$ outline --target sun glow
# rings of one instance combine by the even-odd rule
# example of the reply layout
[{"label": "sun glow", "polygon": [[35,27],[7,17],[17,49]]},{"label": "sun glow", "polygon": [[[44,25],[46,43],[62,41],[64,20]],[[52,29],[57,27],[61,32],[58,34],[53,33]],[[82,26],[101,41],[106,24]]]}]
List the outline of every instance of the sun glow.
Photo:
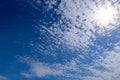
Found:
[{"label": "sun glow", "polygon": [[96,12],[95,20],[96,20],[97,25],[105,26],[109,26],[107,25],[115,23],[115,19],[117,15],[117,11],[113,6],[107,5],[101,5],[103,6],[98,6],[98,9],[94,12]]}]

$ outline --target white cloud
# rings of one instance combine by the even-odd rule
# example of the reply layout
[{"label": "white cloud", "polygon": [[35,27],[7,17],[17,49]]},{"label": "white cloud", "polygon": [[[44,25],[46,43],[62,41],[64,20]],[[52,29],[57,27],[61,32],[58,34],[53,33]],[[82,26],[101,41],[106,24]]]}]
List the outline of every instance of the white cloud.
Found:
[{"label": "white cloud", "polygon": [[22,72],[20,74],[25,77],[27,78],[31,78],[32,76],[30,73]]},{"label": "white cloud", "polygon": [[[89,67],[90,71],[92,72],[94,76],[92,77],[90,76],[92,79],[93,80],[95,76],[97,80],[100,78],[102,78],[99,80],[119,80],[120,78],[120,46],[118,45],[113,48],[115,49],[111,51],[107,51],[103,53],[104,55],[105,56],[100,56],[100,59],[96,60],[95,61],[94,66]],[[98,68],[96,67],[101,67],[101,65],[104,69],[104,70],[101,68],[96,69]]]},{"label": "white cloud", "polygon": [[[106,27],[105,26],[97,25],[95,19],[94,21],[95,15],[96,13],[93,11],[97,10],[98,6],[102,4],[103,1],[101,0],[96,1],[88,0],[83,1],[81,0],[64,0],[63,2],[62,0],[56,12],[61,15],[61,17],[57,22],[53,22],[53,24],[47,28],[47,26],[42,26],[44,25],[39,24],[39,20],[38,22],[39,30],[40,30],[40,34],[44,34],[46,38],[47,36],[46,42],[47,44],[51,43],[52,44],[48,45],[50,47],[43,46],[42,44],[38,44],[34,45],[35,48],[36,46],[38,50],[47,49],[51,51],[54,51],[57,49],[55,48],[59,48],[59,45],[62,45],[66,47],[70,50],[74,51],[76,50],[88,48],[91,45],[93,45],[93,43],[92,39],[96,40],[96,33],[100,35],[108,35],[112,30],[116,29],[119,24],[117,21],[115,24],[111,24]],[[109,1],[107,0],[106,0],[104,4],[105,5],[107,3],[111,3],[111,7],[112,5],[116,10],[117,8],[119,13],[119,8],[120,8],[118,4],[120,3],[116,2],[115,2],[113,6],[113,4],[114,0]],[[46,2],[52,4],[50,3],[56,4],[56,2],[48,1]],[[119,20],[119,15],[117,15],[117,20]],[[42,40],[44,39],[40,39],[41,37],[40,35],[39,39]],[[44,53],[44,50],[43,52],[40,53]],[[48,24],[47,22],[46,25]],[[48,35],[49,33],[49,37]],[[51,53],[53,52],[49,52]],[[54,45],[55,44],[57,45]],[[53,49],[54,47],[54,50]]]},{"label": "white cloud", "polygon": [[55,66],[55,70],[54,68],[51,67],[53,66],[51,66],[46,63],[37,62],[33,62],[29,64],[30,68],[29,72],[25,73],[27,72],[23,72],[20,74],[28,78],[33,77],[41,77],[50,76],[53,75],[51,76],[55,75],[53,76],[60,75],[61,75],[62,72],[58,69],[57,71]]},{"label": "white cloud", "polygon": [[[69,64],[69,62],[65,64],[56,64],[58,63],[55,64],[45,63],[37,61],[34,61],[30,60],[30,57],[29,60],[25,60],[25,61],[30,67],[28,71],[25,71],[21,72],[21,75],[27,78],[38,77],[38,78],[42,78],[46,76],[59,76],[60,79],[60,75],[62,78],[63,76],[67,78],[80,78],[80,75],[75,75],[81,72],[76,66],[75,68],[76,64],[76,63],[73,59]],[[77,72],[73,74],[72,72],[74,72],[72,71]],[[24,58],[23,61],[24,63]]]},{"label": "white cloud", "polygon": [[[88,45],[93,45],[97,48],[100,48],[100,50],[102,46],[93,44],[92,39],[96,39],[96,33],[102,36],[102,35],[106,35],[106,31],[107,31],[111,30],[111,26],[114,27],[112,30],[116,28],[117,25],[119,25],[119,23],[107,26],[108,29],[107,30],[105,26],[100,27],[101,25],[100,26],[96,26],[96,24],[93,17],[94,17],[95,13],[93,9],[95,9],[96,10],[98,5],[101,4],[102,4],[102,0],[92,1],[94,0],[62,0],[57,11],[57,13],[62,15],[62,17],[59,21],[54,23],[48,29],[47,26],[39,25],[37,25],[41,27],[39,29],[40,35],[41,35],[45,36],[42,38],[42,36],[39,37],[40,42],[42,42],[41,40],[46,41],[44,42],[48,45],[47,46],[43,43],[38,44],[40,43],[34,44],[33,42],[33,47],[39,49],[39,52],[45,55],[45,54],[50,53],[52,56],[55,52],[54,51],[60,47],[63,46],[63,48],[67,46],[67,51],[72,50],[76,50],[86,49],[90,46]],[[82,54],[78,54],[78,58],[73,58],[71,61],[64,64],[60,64],[58,63],[54,64],[50,64],[37,61],[28,61],[27,63],[30,67],[30,69],[26,72],[20,73],[24,76],[29,78],[32,77],[37,77],[54,76],[62,76],[70,78],[87,80],[119,80],[120,72],[120,63],[119,65],[120,59],[120,49],[119,45],[116,45],[112,51],[107,51],[103,53],[100,53],[96,51],[93,52],[93,55],[95,52],[100,54],[96,54],[94,55],[99,56],[101,57],[98,59],[94,59],[94,62],[92,66],[89,65],[89,61],[84,63],[80,59],[81,57],[85,60],[84,56],[89,57],[86,53]],[[112,4],[113,7],[119,10],[118,2],[116,2],[113,6]],[[56,4],[56,2],[50,2],[50,6]],[[114,3],[114,0],[108,0],[111,2],[113,1]],[[105,0],[105,3],[109,1],[107,0]],[[101,54],[105,55],[104,56],[100,56]],[[84,74],[87,74],[83,76],[80,76]],[[49,4],[49,0],[47,3]],[[55,57],[59,57],[59,54],[58,56]],[[63,54],[62,54],[63,56],[65,55]]]},{"label": "white cloud", "polygon": [[[89,80],[119,80],[120,78],[120,62],[119,64],[120,60],[120,47],[119,45],[115,45],[114,49],[111,51],[105,51],[101,57],[98,53],[99,58],[95,59],[94,60],[93,65],[90,66],[88,62],[88,64],[82,63],[80,62],[83,62],[78,59],[80,58],[74,58],[69,62],[67,62],[67,63],[63,65],[64,64],[56,64],[58,63],[54,64],[44,63],[36,61],[32,61],[29,63],[27,64],[31,67],[30,68],[26,73],[22,73],[22,75],[28,78],[35,77],[39,77],[41,78],[47,76],[55,76],[66,77],[65,79],[67,80],[68,77],[68,80],[76,79]],[[87,74],[85,75],[82,74]]]},{"label": "white cloud", "polygon": [[[39,10],[41,9],[42,1],[40,0],[29,0],[31,1],[28,0],[27,1],[34,9]],[[57,1],[55,0],[49,0],[51,1],[48,0],[47,1],[46,0],[44,4],[46,4],[46,6],[44,6],[45,10],[49,10],[53,8],[54,4],[55,6]]]},{"label": "white cloud", "polygon": [[47,75],[60,75],[62,73],[58,70],[56,70],[51,68],[47,65],[39,62],[40,63],[33,63],[31,64],[31,68],[30,72],[32,72],[36,74],[36,76],[41,77],[43,77]]},{"label": "white cloud", "polygon": [[[96,15],[97,9],[98,11],[99,6],[103,5],[106,6],[106,4],[111,3],[112,6],[116,9],[120,8],[118,6],[119,2],[114,3],[114,4],[113,6],[112,0],[110,1],[106,0],[105,2],[101,0],[97,1],[93,1],[91,0],[87,1],[87,0],[86,1],[78,0],[71,0],[67,1],[69,0],[65,0],[61,2],[59,9],[60,9],[62,13],[61,13],[63,16],[63,18],[66,18],[70,20],[71,21],[71,25],[80,27],[81,25],[82,24],[83,24],[83,28],[86,30],[92,29],[90,30],[96,31],[96,30],[100,32],[102,35],[103,30],[104,31],[106,30],[103,28],[107,28],[105,26],[99,25],[98,26],[99,30],[98,30],[95,28],[96,26],[97,21],[95,20],[94,19]],[[111,29],[111,25],[108,25],[107,30]],[[118,17],[117,19],[120,17],[117,15],[115,16]],[[114,26],[117,24],[116,22]]]},{"label": "white cloud", "polygon": [[0,75],[0,80],[7,80],[7,78],[3,76]]}]

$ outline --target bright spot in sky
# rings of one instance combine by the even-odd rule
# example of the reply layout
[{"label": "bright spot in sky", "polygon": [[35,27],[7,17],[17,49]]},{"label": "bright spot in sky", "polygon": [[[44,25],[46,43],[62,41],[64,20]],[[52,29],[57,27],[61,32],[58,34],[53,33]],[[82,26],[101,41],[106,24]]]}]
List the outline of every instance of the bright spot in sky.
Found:
[{"label": "bright spot in sky", "polygon": [[97,25],[100,25],[105,27],[106,25],[106,27],[110,24],[114,24],[116,20],[115,21],[117,14],[117,10],[111,5],[105,4],[107,5],[102,5],[98,6],[98,9],[94,12],[96,13],[95,20],[97,21]]}]

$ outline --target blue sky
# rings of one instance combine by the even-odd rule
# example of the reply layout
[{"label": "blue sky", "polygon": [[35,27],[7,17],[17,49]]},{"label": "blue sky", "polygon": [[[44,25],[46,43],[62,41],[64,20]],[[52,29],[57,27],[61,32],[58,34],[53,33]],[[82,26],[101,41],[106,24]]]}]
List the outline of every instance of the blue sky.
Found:
[{"label": "blue sky", "polygon": [[120,59],[120,19],[120,0],[89,0],[91,1],[85,0],[50,0],[52,1],[46,0],[11,0],[13,1],[5,0],[1,0],[0,3],[0,80],[58,80],[119,80],[120,70],[120,63],[119,65]]}]

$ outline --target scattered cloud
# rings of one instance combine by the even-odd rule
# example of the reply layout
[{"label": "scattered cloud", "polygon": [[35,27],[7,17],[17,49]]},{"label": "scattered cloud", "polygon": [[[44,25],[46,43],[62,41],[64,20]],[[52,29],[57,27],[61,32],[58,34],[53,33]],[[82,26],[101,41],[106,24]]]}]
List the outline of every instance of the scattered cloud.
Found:
[{"label": "scattered cloud", "polygon": [[[60,14],[61,16],[60,20],[59,20],[48,27],[49,26],[44,26],[48,24],[49,23],[45,23],[45,25],[40,25],[38,20],[38,27],[37,27],[39,31],[39,35],[38,42],[37,41],[33,41],[32,46],[36,49],[37,49],[39,53],[49,56],[49,55],[58,54],[54,57],[60,57],[60,55],[64,56],[66,53],[63,50],[70,51],[69,53],[72,53],[72,51],[75,51],[75,53],[79,52],[79,54],[77,54],[77,57],[72,57],[70,61],[64,62],[64,64],[60,63],[45,63],[40,61],[30,60],[30,61],[26,59],[25,62],[31,67],[26,71],[20,74],[28,78],[34,77],[38,77],[41,78],[47,76],[61,76],[66,78],[70,78],[68,80],[76,79],[89,80],[119,80],[120,78],[120,63],[119,65],[120,59],[120,45],[118,44],[115,45],[113,50],[109,51],[106,48],[106,51],[102,52],[101,48],[102,46],[98,45],[102,43],[95,44],[93,40],[97,40],[98,35],[103,36],[103,35],[107,36],[112,30],[116,29],[119,24],[118,21],[114,24],[110,23],[112,24],[107,25],[107,27],[102,25],[101,24],[97,25],[97,21],[94,19],[96,14],[94,10],[97,10],[99,7],[99,5],[104,4],[104,5],[109,2],[111,3],[111,6],[118,10],[119,13],[119,5],[118,7],[119,1],[114,2],[114,0],[105,0],[104,2],[101,0],[96,1],[94,0],[85,1],[81,0],[63,0],[65,1],[61,1],[60,5],[58,7],[57,14]],[[49,4],[49,9],[51,9],[56,2],[52,1],[54,2],[48,1],[45,3]],[[99,48],[100,51],[95,50],[89,47],[95,46],[95,49]],[[59,51],[59,50],[64,52],[62,55],[56,52]],[[94,55],[99,58],[90,57]],[[82,53],[80,50],[83,50],[83,55]],[[115,20],[119,20],[118,18]],[[113,44],[115,43],[111,43],[109,44]],[[53,55],[52,58],[54,58]],[[117,17],[119,16],[118,14]],[[104,47],[104,42],[103,44]],[[88,53],[91,52],[93,53]],[[67,54],[70,55],[72,54]]]},{"label": "scattered cloud", "polygon": [[[119,1],[113,1],[115,0],[108,1],[110,0],[103,1],[101,0],[97,1],[89,0],[91,1],[73,0],[63,0],[65,1],[61,1],[61,2],[58,6],[56,12],[55,10],[56,14],[62,15],[61,16],[59,19],[59,20],[51,22],[49,26],[48,24],[50,23],[47,21],[42,21],[45,24],[43,25],[41,24],[41,18],[38,22],[36,21],[39,31],[39,35],[40,35],[38,40],[42,42],[42,41],[46,41],[47,46],[43,43],[38,43],[40,42],[33,41],[33,47],[39,51],[37,52],[44,53],[49,53],[49,55],[55,54],[55,51],[61,47],[62,47],[64,51],[65,46],[69,51],[79,51],[80,49],[84,49],[88,48],[92,45],[94,45],[94,43],[93,41],[97,39],[97,34],[101,36],[103,35],[107,36],[112,30],[116,29],[119,24],[118,22],[119,18]],[[116,13],[115,23],[110,23],[107,27],[99,24],[98,26],[97,24],[97,20],[94,19],[96,18],[95,16],[97,11],[100,6],[101,8],[102,3],[105,5],[109,3],[110,3],[112,7],[118,10],[117,15]],[[56,4],[56,2],[52,1],[47,1],[47,3],[54,4]],[[40,37],[43,36],[45,37]],[[52,13],[51,14],[52,16]]]},{"label": "scattered cloud", "polygon": [[[31,61],[30,63],[28,59],[28,63],[27,63],[30,67],[28,71],[25,71],[21,72],[21,75],[27,78],[38,77],[38,78],[42,78],[46,76],[58,76],[58,78],[62,77],[71,78],[77,78],[81,76],[79,75],[75,75],[81,72],[77,67],[74,66],[76,66],[76,62],[73,60],[69,63],[64,64],[60,64],[56,63],[55,64],[45,63],[38,61]],[[78,72],[73,74],[72,75],[73,72]]]},{"label": "scattered cloud", "polygon": [[[57,1],[55,0],[50,0],[52,1],[46,0],[47,1],[35,0],[29,0],[31,1],[27,0],[28,1],[23,0],[26,2],[30,4],[33,8],[33,9],[40,10],[41,6],[42,7],[46,8],[44,9],[48,11],[49,10],[53,9],[53,8],[57,3]],[[43,2],[46,6],[42,5]],[[34,13],[34,12],[33,11],[33,13]]]},{"label": "scattered cloud", "polygon": [[104,55],[98,55],[99,57],[100,58],[94,59],[93,65],[89,65],[89,63],[85,64],[86,63],[81,63],[79,62],[83,62],[76,58],[72,59],[72,61],[68,62],[65,64],[61,64],[55,63],[55,64],[39,62],[40,61],[34,61],[28,64],[30,67],[30,69],[26,72],[22,73],[22,75],[28,78],[35,77],[44,78],[42,77],[49,76],[53,76],[66,77],[66,79],[69,78],[69,80],[75,79],[90,80],[119,80],[120,76],[120,63],[119,65],[120,59],[120,45],[115,45],[113,50],[109,51],[106,51],[102,53]]},{"label": "scattered cloud", "polygon": [[96,62],[94,63],[95,65],[90,68],[90,72],[91,70],[93,74],[95,76],[93,77],[89,76],[93,79],[92,80],[94,79],[94,77],[98,80],[99,80],[100,77],[100,80],[119,80],[120,78],[120,62],[119,64],[120,60],[120,44],[118,47],[118,45],[114,47],[114,50],[109,51],[105,51],[104,54],[104,56],[100,56],[100,59],[94,61]]}]

